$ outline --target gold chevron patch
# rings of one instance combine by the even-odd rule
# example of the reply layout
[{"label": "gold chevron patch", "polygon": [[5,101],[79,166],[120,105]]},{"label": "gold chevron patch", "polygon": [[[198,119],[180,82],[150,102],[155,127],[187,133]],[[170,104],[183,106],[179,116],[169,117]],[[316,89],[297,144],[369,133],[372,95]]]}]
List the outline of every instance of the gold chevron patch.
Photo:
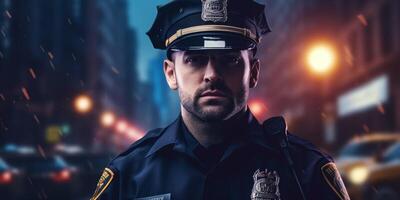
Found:
[{"label": "gold chevron patch", "polygon": [[112,170],[108,168],[105,168],[97,184],[96,189],[91,199],[89,200],[97,200],[101,194],[105,191],[112,181],[114,177],[114,174]]},{"label": "gold chevron patch", "polygon": [[337,171],[336,165],[332,162],[330,162],[321,167],[322,173],[324,177],[325,180],[328,184],[338,196],[341,200],[350,200],[350,199],[345,186],[340,175],[338,169]]}]

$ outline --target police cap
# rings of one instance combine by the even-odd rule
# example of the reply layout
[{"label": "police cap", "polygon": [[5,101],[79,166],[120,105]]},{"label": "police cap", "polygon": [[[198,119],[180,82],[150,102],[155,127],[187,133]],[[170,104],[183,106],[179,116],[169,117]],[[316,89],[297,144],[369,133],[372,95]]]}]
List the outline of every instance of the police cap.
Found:
[{"label": "police cap", "polygon": [[176,51],[187,50],[231,49],[240,50],[256,48],[261,39],[261,36],[271,31],[264,12],[264,5],[259,4],[251,0],[174,0],[162,6],[157,6],[158,12],[155,21],[151,28],[147,33],[151,40],[154,47],[158,49],[164,49]]}]

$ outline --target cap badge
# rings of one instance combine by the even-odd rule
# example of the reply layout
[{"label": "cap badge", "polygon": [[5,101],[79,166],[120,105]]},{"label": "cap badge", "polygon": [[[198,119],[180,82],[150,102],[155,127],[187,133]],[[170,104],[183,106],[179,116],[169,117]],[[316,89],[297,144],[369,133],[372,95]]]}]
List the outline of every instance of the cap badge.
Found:
[{"label": "cap badge", "polygon": [[202,12],[201,17],[203,21],[222,22],[226,22],[227,20],[227,0],[201,0],[202,2]]},{"label": "cap badge", "polygon": [[251,195],[251,200],[280,200],[279,183],[280,178],[277,172],[275,171],[261,170],[258,169],[253,175],[254,183]]}]

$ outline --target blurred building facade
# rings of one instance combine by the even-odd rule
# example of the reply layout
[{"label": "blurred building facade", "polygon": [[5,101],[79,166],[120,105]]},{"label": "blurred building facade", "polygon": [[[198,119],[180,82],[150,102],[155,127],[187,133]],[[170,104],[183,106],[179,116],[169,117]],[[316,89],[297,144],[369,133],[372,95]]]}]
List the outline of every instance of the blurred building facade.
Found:
[{"label": "blurred building facade", "polygon": [[[132,117],[134,96],[132,88],[135,80],[134,64],[135,60],[134,33],[127,23],[126,1],[67,0],[57,1],[11,1],[5,0],[0,3],[1,14],[0,23],[2,32],[1,39],[0,98],[1,143],[11,142],[46,146],[58,142],[67,142],[88,145],[92,144],[94,138],[107,141],[102,135],[104,133],[98,123],[99,115],[103,110],[110,110],[124,117]],[[81,94],[88,95],[93,101],[93,111],[82,115],[74,110],[73,104],[74,98]]]},{"label": "blurred building facade", "polygon": [[136,50],[135,32],[128,24],[127,1],[109,0],[105,1],[95,0],[90,0],[90,7],[87,12],[91,22],[88,28],[88,45],[85,54],[89,56],[87,65],[92,74],[96,75],[91,80],[90,86],[93,97],[97,100],[98,105],[97,107],[98,111],[95,119],[96,144],[100,145],[105,145],[111,148],[122,145],[123,146],[127,139],[116,134],[115,129],[103,128],[98,122],[102,112],[106,111],[114,113],[117,118],[131,123],[131,120],[135,120],[135,107],[138,103],[135,98],[135,91],[134,89],[137,84],[137,78],[135,69],[137,48]]},{"label": "blurred building facade", "polygon": [[254,93],[264,100],[267,108],[267,117],[282,115],[286,118],[290,130],[301,136],[310,140],[315,143],[320,145],[322,136],[322,127],[321,123],[322,107],[322,81],[319,77],[315,77],[307,71],[307,67],[305,63],[305,53],[311,43],[327,40],[332,40],[337,26],[338,8],[336,1],[301,0],[281,1],[266,1],[266,11],[270,19],[272,30],[263,40],[258,53],[262,66],[259,86]]},{"label": "blurred building facade", "polygon": [[384,0],[376,1],[370,0],[368,1],[344,1],[340,4],[341,16],[341,30],[338,34],[340,41],[341,60],[339,68],[334,75],[336,81],[328,83],[327,90],[327,100],[324,106],[327,114],[329,116],[325,122],[325,127],[335,126],[335,131],[327,132],[329,141],[332,145],[339,146],[352,137],[363,134],[374,133],[384,133],[391,134],[400,132],[400,36],[400,28],[395,25],[400,23],[400,2],[393,0]]},{"label": "blurred building facade", "polygon": [[141,95],[139,96],[140,101],[139,105],[136,110],[136,114],[138,122],[142,125],[144,129],[151,129],[165,127],[174,120],[175,120],[178,115],[180,110],[179,103],[179,98],[176,91],[171,90],[168,85],[165,78],[163,70],[163,62],[166,56],[165,51],[159,51],[157,55],[149,61],[149,67],[147,72],[149,79],[146,83],[140,83],[143,84],[139,87],[147,86],[146,87],[139,90]]},{"label": "blurred building facade", "polygon": [[[399,9],[400,3],[394,0],[366,1],[317,1],[309,0],[280,2],[282,1],[267,1],[267,12],[271,19],[272,32],[265,37],[258,55],[262,64],[260,88],[255,91],[266,103],[268,110],[268,117],[276,115],[284,115],[288,121],[290,130],[299,135],[326,149],[335,151],[350,138],[360,134],[375,132],[399,132],[399,67],[399,28],[394,25],[399,23],[400,17]],[[317,76],[309,72],[305,59],[307,51],[311,45],[320,42],[328,42],[336,48],[337,60],[334,70],[326,75]]]}]

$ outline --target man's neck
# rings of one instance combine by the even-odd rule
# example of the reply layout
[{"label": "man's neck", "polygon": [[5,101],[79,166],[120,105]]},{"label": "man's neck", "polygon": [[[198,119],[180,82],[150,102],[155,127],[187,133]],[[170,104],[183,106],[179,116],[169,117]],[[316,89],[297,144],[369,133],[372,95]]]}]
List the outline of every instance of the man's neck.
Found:
[{"label": "man's neck", "polygon": [[230,119],[212,122],[208,121],[204,121],[195,116],[191,113],[187,111],[182,107],[181,109],[182,117],[183,121],[190,132],[197,141],[204,147],[208,147],[212,145],[221,143],[226,140],[230,135],[230,131],[237,130],[236,127],[242,125],[243,121],[240,121],[247,110],[247,106],[232,117]]}]

